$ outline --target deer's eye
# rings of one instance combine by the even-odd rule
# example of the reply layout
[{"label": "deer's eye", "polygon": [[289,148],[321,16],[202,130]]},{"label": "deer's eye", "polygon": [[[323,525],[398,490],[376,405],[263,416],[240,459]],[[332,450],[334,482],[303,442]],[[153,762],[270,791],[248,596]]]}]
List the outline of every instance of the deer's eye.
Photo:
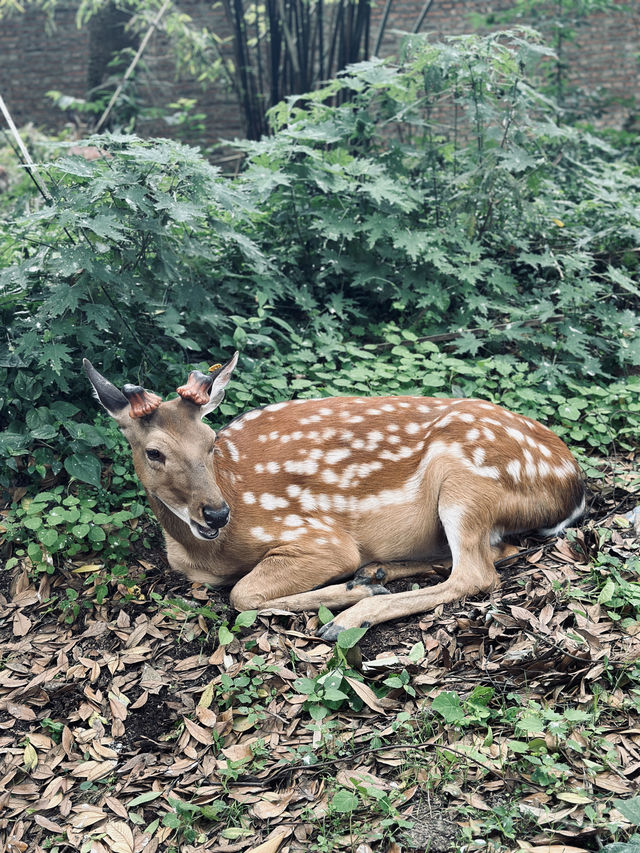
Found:
[{"label": "deer's eye", "polygon": [[158,450],[154,448],[150,448],[146,450],[146,454],[147,458],[151,461],[164,462],[165,458],[163,454]]}]

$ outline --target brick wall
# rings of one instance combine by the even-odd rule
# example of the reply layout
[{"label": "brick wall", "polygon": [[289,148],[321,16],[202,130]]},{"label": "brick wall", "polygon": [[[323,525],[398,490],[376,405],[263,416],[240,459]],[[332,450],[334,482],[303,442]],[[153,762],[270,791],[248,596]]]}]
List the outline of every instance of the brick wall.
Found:
[{"label": "brick wall", "polygon": [[[59,129],[68,119],[52,107],[45,93],[52,88],[77,96],[84,96],[92,76],[95,82],[95,44],[100,42],[100,33],[76,30],[74,9],[61,7],[55,13],[55,30],[47,33],[44,15],[34,10],[0,21],[0,91],[19,125],[32,122],[46,129]],[[608,106],[603,121],[620,127],[633,112],[633,99],[640,91],[640,4],[636,4],[631,14],[612,11],[595,14],[578,26],[576,43],[567,45],[570,84],[579,86],[590,96],[603,89],[617,101]],[[155,35],[145,56],[150,74],[140,90],[145,102],[161,107],[182,96],[197,98],[206,117],[207,140],[230,139],[243,135],[242,117],[233,94],[223,83],[204,92],[198,85],[187,81],[178,81],[168,47],[162,36]],[[469,13],[498,11],[512,5],[504,0],[434,0],[421,30],[438,37],[470,31]],[[424,0],[394,0],[380,54],[387,55],[396,51],[401,37],[398,32],[412,29]],[[179,8],[222,36],[230,33],[219,4],[213,9],[211,3],[203,0],[183,0]],[[161,135],[172,135],[172,129],[162,121],[139,131]],[[371,31],[374,42],[383,1],[377,0]]]}]

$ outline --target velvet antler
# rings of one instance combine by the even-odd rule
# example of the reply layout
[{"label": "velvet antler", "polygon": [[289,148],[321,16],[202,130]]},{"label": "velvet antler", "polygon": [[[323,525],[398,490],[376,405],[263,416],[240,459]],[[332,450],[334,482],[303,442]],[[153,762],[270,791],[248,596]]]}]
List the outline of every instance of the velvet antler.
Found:
[{"label": "velvet antler", "polygon": [[201,406],[209,402],[211,389],[213,384],[213,375],[208,375],[197,370],[189,372],[188,380],[186,384],[178,388],[177,392],[182,398],[195,404]]},{"label": "velvet antler", "polygon": [[151,392],[146,391],[142,386],[127,384],[123,386],[122,391],[128,400],[130,405],[130,417],[135,419],[144,417],[150,414],[158,408],[162,401],[161,397]]}]

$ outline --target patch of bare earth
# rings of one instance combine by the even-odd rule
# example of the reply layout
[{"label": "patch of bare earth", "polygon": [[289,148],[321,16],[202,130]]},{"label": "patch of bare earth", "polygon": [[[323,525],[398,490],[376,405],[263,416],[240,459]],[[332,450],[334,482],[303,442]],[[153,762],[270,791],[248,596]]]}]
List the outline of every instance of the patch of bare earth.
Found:
[{"label": "patch of bare earth", "polygon": [[[378,688],[389,675],[406,669],[415,695],[394,688],[380,705],[370,690],[359,713],[342,709],[329,715],[330,741],[322,743],[294,683],[299,676],[313,678],[324,669],[333,649],[314,637],[316,614],[262,617],[222,647],[211,611],[233,623],[226,593],[190,585],[169,572],[161,559],[132,563],[131,574],[141,576],[133,590],[113,582],[107,599],[99,607],[81,565],[68,565],[54,575],[32,579],[25,566],[10,577],[0,571],[0,757],[0,849],[10,853],[81,850],[91,853],[127,853],[163,851],[305,851],[329,832],[330,803],[337,781],[347,790],[355,773],[367,773],[412,828],[384,829],[381,810],[356,814],[351,833],[333,836],[331,850],[455,852],[471,809],[488,811],[517,794],[543,815],[569,810],[562,822],[542,821],[528,840],[533,844],[567,843],[590,850],[594,841],[582,804],[557,801],[522,771],[514,772],[501,761],[504,747],[498,730],[481,760],[473,758],[474,736],[434,719],[430,700],[443,689],[465,696],[479,685],[491,686],[507,705],[517,696],[586,707],[604,689],[610,702],[624,704],[623,686],[612,686],[611,670],[622,671],[640,655],[639,625],[613,620],[599,603],[578,607],[566,590],[585,584],[592,571],[589,560],[599,548],[623,558],[638,551],[634,531],[616,528],[615,516],[633,505],[633,497],[620,490],[601,491],[588,522],[573,541],[527,542],[525,555],[502,570],[502,587],[489,598],[460,602],[420,617],[372,627],[360,643],[367,685]],[[640,720],[628,709],[605,735],[620,759],[615,769],[585,770],[588,748],[571,756],[569,787],[628,796],[635,792],[640,768]],[[70,584],[88,604],[71,625],[66,623],[54,600]],[[415,663],[407,653],[421,641],[426,655]],[[593,530],[597,526],[611,530],[606,545]],[[397,714],[406,711],[407,728],[397,728]],[[177,802],[193,808],[177,813]],[[262,659],[256,670],[246,664]]]}]

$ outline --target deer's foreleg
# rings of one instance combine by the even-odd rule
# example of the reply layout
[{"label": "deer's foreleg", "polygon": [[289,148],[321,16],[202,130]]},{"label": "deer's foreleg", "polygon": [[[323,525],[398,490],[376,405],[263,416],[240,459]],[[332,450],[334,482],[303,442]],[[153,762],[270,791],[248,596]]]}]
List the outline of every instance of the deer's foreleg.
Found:
[{"label": "deer's foreleg", "polygon": [[[382,587],[371,582],[359,583],[330,583],[341,578],[351,578],[360,565],[361,559],[356,543],[349,536],[332,534],[328,537],[321,536],[309,541],[300,538],[294,545],[279,546],[266,555],[257,566],[234,586],[230,598],[232,605],[239,610],[255,609],[264,610],[278,609],[299,612],[305,610],[316,610],[322,605],[335,609],[341,609],[351,605],[365,597],[388,592]],[[318,542],[318,538],[329,541]]]}]

